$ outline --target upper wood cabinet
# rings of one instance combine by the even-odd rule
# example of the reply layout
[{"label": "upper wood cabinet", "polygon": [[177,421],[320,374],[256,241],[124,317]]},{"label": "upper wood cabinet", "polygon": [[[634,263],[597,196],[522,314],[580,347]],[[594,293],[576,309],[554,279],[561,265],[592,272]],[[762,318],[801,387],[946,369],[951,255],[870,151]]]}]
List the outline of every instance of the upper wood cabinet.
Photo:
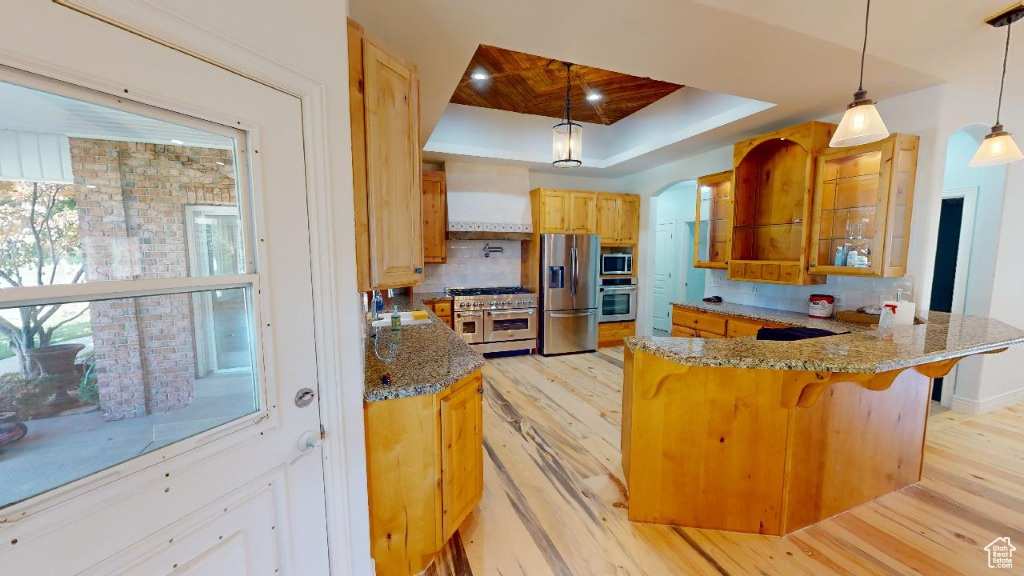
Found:
[{"label": "upper wood cabinet", "polygon": [[570,233],[570,214],[571,210],[570,193],[565,191],[549,190],[533,190],[531,201],[540,207],[539,213],[540,221],[536,223],[539,233]]},{"label": "upper wood cabinet", "polygon": [[732,170],[698,178],[697,187],[693,267],[701,268],[717,268],[724,269],[728,267],[729,253],[729,246],[732,236],[733,203],[732,194],[733,173]]},{"label": "upper wood cabinet", "polygon": [[419,82],[415,65],[400,56],[377,39],[367,35],[360,25],[349,19],[348,23],[349,39],[350,112],[352,131],[357,267],[357,282],[361,291],[414,285],[422,281],[423,247],[421,200],[421,157],[419,139]]},{"label": "upper wood cabinet", "polygon": [[883,277],[903,276],[906,272],[919,140],[918,136],[895,134],[881,141],[849,148],[833,149],[822,154],[818,161],[815,194],[810,266],[816,273]]},{"label": "upper wood cabinet", "polygon": [[465,379],[452,388],[449,394],[440,399],[442,491],[442,536],[445,541],[449,539],[481,499],[483,487],[482,379],[479,372],[473,377]]},{"label": "upper wood cabinet", "polygon": [[578,234],[591,234],[596,233],[597,226],[596,215],[596,206],[597,194],[590,192],[585,192],[573,191],[569,193],[570,202],[569,223],[569,233]]},{"label": "upper wood cabinet", "polygon": [[639,234],[639,223],[640,197],[632,194],[619,194],[597,193],[597,222],[596,231],[601,237],[601,245],[637,245]]},{"label": "upper wood cabinet", "polygon": [[534,223],[537,233],[568,234],[595,234],[597,213],[596,206],[596,194],[592,192],[566,191],[560,190],[536,189],[531,192],[531,202],[535,204],[534,212],[540,219]]},{"label": "upper wood cabinet", "polygon": [[422,198],[423,258],[425,263],[446,263],[447,246],[446,241],[448,221],[447,212],[446,180],[445,173],[441,171],[425,171],[422,176]]},{"label": "upper wood cabinet", "polygon": [[807,274],[813,189],[818,156],[826,149],[836,125],[818,122],[809,122],[737,143],[734,148],[733,219],[728,275],[728,279],[802,285],[824,283],[826,277]]}]

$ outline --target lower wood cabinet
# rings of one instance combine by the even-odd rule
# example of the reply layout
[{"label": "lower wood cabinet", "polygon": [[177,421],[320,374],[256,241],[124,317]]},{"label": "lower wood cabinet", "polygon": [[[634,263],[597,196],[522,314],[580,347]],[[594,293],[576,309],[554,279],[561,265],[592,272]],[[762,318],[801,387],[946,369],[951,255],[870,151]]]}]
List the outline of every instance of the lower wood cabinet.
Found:
[{"label": "lower wood cabinet", "polygon": [[412,575],[421,573],[481,499],[483,485],[482,374],[476,371],[439,393],[387,400],[364,404],[371,548],[378,576]]},{"label": "lower wood cabinet", "polygon": [[624,322],[609,322],[599,323],[598,336],[598,347],[604,347],[619,346],[623,344],[624,338],[635,335],[635,321],[626,321]]},{"label": "lower wood cabinet", "polygon": [[671,337],[703,338],[729,338],[751,336],[755,336],[761,327],[778,328],[787,326],[761,321],[707,312],[681,306],[673,305]]},{"label": "lower wood cabinet", "polygon": [[452,327],[452,306],[451,301],[440,301],[438,302],[432,302],[426,303],[427,306],[439,319],[450,327]]}]

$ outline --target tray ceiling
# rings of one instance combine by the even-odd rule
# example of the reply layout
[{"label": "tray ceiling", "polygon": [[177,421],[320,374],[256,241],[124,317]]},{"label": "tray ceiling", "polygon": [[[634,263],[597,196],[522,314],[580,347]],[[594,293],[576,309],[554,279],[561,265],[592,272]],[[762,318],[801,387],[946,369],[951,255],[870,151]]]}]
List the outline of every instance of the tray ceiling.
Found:
[{"label": "tray ceiling", "polygon": [[[564,118],[565,88],[565,67],[562,61],[486,45],[479,45],[450,101],[451,103],[544,116],[557,119]],[[571,67],[572,120],[597,124],[611,125],[680,89],[682,85],[624,74],[577,64]],[[471,76],[478,73],[486,74],[488,79],[476,80]],[[587,100],[586,95],[596,93],[601,97],[594,101]]]}]

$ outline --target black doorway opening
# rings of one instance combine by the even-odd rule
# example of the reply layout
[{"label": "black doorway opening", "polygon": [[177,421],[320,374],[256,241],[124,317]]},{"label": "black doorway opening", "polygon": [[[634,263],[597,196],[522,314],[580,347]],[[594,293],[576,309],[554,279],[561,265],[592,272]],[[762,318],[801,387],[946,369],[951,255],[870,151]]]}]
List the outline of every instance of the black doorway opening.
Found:
[{"label": "black doorway opening", "polygon": [[[952,312],[952,307],[964,205],[964,198],[946,198],[942,200],[933,282],[931,292],[930,311]],[[932,393],[932,400],[940,401],[942,396],[943,378],[935,378]]]}]

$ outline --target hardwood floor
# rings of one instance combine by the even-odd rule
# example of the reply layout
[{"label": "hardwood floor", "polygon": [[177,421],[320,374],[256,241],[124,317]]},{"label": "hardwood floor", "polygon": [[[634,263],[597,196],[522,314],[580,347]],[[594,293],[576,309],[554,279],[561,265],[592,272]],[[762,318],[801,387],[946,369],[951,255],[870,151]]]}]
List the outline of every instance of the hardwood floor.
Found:
[{"label": "hardwood floor", "polygon": [[979,417],[947,411],[930,417],[922,482],[783,538],[632,523],[626,520],[628,501],[619,460],[619,438],[622,348],[611,348],[596,353],[556,357],[524,356],[488,360],[485,369],[484,427],[485,475],[483,500],[427,572],[429,576],[749,575],[898,575],[991,574],[984,546],[1000,536],[1024,544],[1024,403]]}]

